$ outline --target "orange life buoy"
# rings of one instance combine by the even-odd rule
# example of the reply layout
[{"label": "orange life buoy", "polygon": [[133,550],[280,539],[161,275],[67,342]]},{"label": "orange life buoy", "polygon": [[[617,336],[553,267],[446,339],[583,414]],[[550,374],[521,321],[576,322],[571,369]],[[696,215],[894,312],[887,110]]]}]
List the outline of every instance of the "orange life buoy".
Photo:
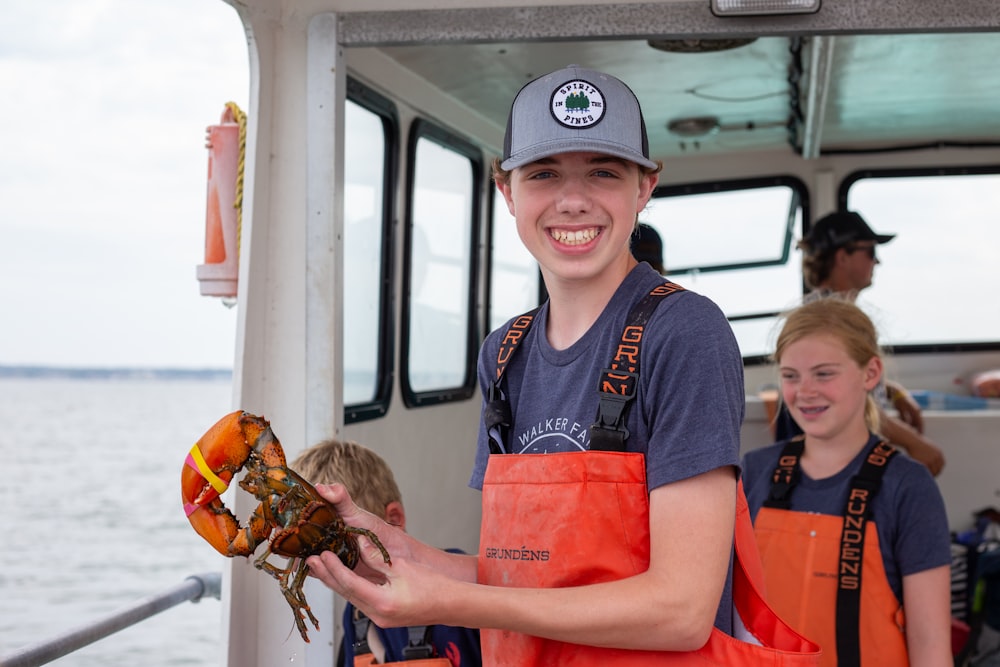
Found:
[{"label": "orange life buoy", "polygon": [[210,125],[206,131],[206,146],[209,152],[205,247],[205,263],[198,266],[196,274],[200,284],[200,291],[203,296],[235,297],[237,293],[240,226],[241,222],[243,161],[245,138],[246,116],[234,102],[228,102],[218,125]]}]

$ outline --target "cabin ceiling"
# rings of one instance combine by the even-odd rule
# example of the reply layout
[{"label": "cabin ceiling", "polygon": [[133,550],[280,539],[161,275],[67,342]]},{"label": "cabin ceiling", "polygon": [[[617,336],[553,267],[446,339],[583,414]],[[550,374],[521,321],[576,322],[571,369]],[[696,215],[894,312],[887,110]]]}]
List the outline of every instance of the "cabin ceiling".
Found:
[{"label": "cabin ceiling", "polygon": [[[599,69],[620,77],[634,89],[644,109],[652,153],[657,157],[787,149],[812,157],[837,151],[869,149],[898,150],[916,145],[1000,142],[1000,32],[877,34],[802,37],[765,36],[725,50],[713,50],[714,42],[693,36],[673,41],[674,51],[655,49],[646,39],[577,41],[461,43],[378,47],[384,54],[500,127],[505,125],[509,104],[519,88],[534,77],[573,63]],[[716,124],[687,123],[688,135],[667,129],[674,122],[700,118],[715,119]]]}]

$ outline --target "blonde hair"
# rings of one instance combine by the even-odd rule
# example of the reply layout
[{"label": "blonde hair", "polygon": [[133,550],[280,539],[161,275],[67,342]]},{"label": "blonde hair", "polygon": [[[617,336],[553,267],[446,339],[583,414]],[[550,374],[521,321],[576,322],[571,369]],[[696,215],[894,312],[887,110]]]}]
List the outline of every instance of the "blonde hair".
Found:
[{"label": "blonde hair", "polygon": [[[850,300],[836,295],[832,295],[805,303],[785,315],[785,322],[777,339],[773,359],[777,364],[788,346],[810,335],[825,334],[834,336],[843,346],[849,357],[860,367],[864,367],[874,357],[882,358],[876,328],[869,317]],[[880,424],[878,404],[870,391],[866,399],[865,420],[870,431],[878,432]]]},{"label": "blonde hair", "polygon": [[356,504],[367,511],[380,517],[384,515],[388,505],[393,502],[402,502],[401,494],[391,469],[384,459],[373,451],[355,442],[330,439],[320,442],[302,451],[289,466],[312,484],[342,483]]}]

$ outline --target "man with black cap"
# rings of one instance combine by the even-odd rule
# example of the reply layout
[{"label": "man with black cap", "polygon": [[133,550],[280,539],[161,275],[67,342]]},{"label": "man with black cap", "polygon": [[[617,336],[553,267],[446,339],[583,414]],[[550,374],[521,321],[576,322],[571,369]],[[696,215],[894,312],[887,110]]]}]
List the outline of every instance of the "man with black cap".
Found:
[{"label": "man with black cap", "polygon": [[875,265],[879,263],[876,250],[877,246],[891,241],[895,235],[876,234],[858,213],[849,211],[837,211],[819,219],[799,246],[803,251],[803,273],[808,286],[823,293],[839,293],[854,299],[859,291],[871,285]]},{"label": "man with black cap", "polygon": [[453,624],[481,628],[484,665],[601,665],[774,665],[815,664],[818,647],[785,627],[760,597],[734,595],[738,585],[760,568],[756,547],[737,473],[744,400],[741,355],[725,316],[711,300],[669,282],[630,253],[630,239],[656,185],[662,164],[651,160],[639,100],[623,82],[608,74],[572,65],[526,84],[512,102],[502,157],[494,161],[494,182],[515,220],[519,237],[539,264],[549,299],[538,309],[513,319],[487,337],[480,352],[478,371],[484,404],[470,486],[482,491],[482,523],[478,555],[455,555],[433,548],[359,510],[339,486],[320,488],[348,524],[374,530],[393,558],[389,566],[361,539],[363,564],[353,573],[330,552],[309,559],[310,571],[380,625]]},{"label": "man with black cap", "polygon": [[[879,234],[873,231],[861,215],[852,211],[836,211],[817,220],[799,246],[803,251],[803,273],[807,286],[812,290],[806,297],[806,301],[836,295],[855,301],[859,292],[872,284],[874,269],[878,263],[877,247],[892,240],[895,234]],[[900,414],[900,418],[888,414],[883,408],[880,415],[882,435],[905,450],[913,458],[923,463],[936,475],[942,470],[945,462],[942,450],[923,436],[923,421],[921,409],[904,388],[896,382],[885,381],[885,396]],[[801,431],[783,409],[777,424],[776,437],[782,440]]]}]

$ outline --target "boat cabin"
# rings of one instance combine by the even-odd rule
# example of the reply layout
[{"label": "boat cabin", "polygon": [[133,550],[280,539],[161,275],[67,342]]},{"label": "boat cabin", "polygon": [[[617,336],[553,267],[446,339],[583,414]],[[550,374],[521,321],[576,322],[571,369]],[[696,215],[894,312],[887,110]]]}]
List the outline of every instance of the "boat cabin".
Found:
[{"label": "boat cabin", "polygon": [[[233,406],[268,417],[291,459],[303,447],[331,436],[362,442],[382,454],[398,474],[412,533],[435,545],[477,550],[480,495],[468,487],[482,400],[476,381],[477,348],[487,332],[545,299],[539,275],[490,179],[491,160],[501,153],[508,107],[519,88],[537,76],[573,63],[609,72],[631,85],[643,106],[652,156],[665,164],[655,196],[642,219],[661,234],[668,277],[715,300],[730,320],[744,356],[747,409],[742,432],[746,449],[772,442],[762,394],[778,384],[769,356],[780,314],[801,300],[804,290],[798,242],[818,217],[838,209],[858,210],[877,232],[897,235],[879,249],[874,283],[858,300],[875,320],[888,352],[888,373],[925,402],[926,436],[943,449],[948,464],[938,477],[954,531],[970,527],[975,510],[1000,502],[1000,410],[995,401],[975,400],[969,382],[979,372],[1000,368],[1000,67],[1000,22],[994,2],[929,3],[918,0],[704,0],[529,2],[522,0],[228,0],[246,26],[251,87],[246,133],[237,300],[238,332]],[[303,644],[275,583],[241,558],[225,563],[223,587],[224,660],[228,665],[334,664],[342,602],[313,580],[305,591],[323,628]],[[253,499],[242,492],[227,503],[248,513]]]}]

